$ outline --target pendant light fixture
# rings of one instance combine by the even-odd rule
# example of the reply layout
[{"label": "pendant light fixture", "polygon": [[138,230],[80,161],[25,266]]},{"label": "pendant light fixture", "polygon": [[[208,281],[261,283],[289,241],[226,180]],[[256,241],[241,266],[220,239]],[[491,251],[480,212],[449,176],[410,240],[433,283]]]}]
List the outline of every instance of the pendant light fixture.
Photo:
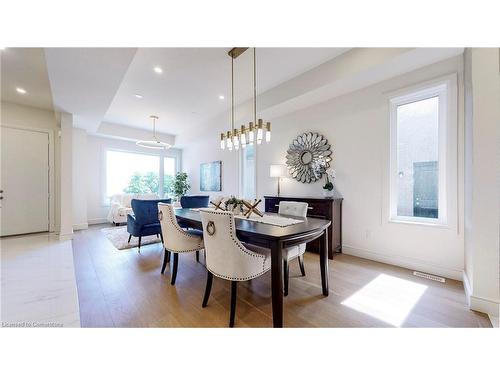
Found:
[{"label": "pendant light fixture", "polygon": [[254,145],[255,141],[259,146],[264,139],[267,144],[271,139],[271,123],[267,122],[265,125],[262,119],[257,120],[256,85],[256,48],[253,48],[253,120],[249,123],[248,127],[241,125],[240,130],[234,128],[234,60],[249,48],[240,47],[231,49],[228,54],[231,58],[231,130],[220,134],[220,146],[222,150],[226,148],[231,151],[233,147],[238,151],[240,144],[243,149],[248,145]]},{"label": "pendant light fixture", "polygon": [[152,140],[141,140],[136,142],[136,145],[147,148],[156,149],[167,149],[171,147],[171,145],[165,142],[158,140],[156,133],[156,120],[158,120],[158,116],[152,115],[149,117],[152,119],[153,131],[153,135]]}]

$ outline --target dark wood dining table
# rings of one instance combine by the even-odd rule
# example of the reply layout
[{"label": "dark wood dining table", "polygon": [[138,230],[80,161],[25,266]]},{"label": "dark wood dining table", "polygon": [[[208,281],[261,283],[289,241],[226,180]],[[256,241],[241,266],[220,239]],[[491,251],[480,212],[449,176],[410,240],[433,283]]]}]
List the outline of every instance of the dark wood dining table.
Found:
[{"label": "dark wood dining table", "polygon": [[[295,217],[286,215],[280,215],[301,220],[303,222],[283,227],[277,226],[244,219],[235,218],[236,234],[240,241],[270,249],[271,253],[271,276],[273,327],[283,327],[283,269],[282,249],[290,246],[312,241],[320,237],[319,259],[322,287],[322,292],[324,296],[328,296],[329,292],[328,285],[328,249],[327,230],[331,222],[324,219]],[[198,210],[188,209],[176,209],[176,215],[178,219],[189,224],[190,227],[203,230],[200,214]],[[275,214],[266,213],[266,215],[279,215]]]}]

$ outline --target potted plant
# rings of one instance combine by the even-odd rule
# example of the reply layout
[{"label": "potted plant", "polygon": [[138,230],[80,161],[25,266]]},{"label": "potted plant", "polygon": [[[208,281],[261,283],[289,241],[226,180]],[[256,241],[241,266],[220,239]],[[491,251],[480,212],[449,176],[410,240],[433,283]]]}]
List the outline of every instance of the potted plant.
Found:
[{"label": "potted plant", "polygon": [[324,186],[323,187],[323,192],[325,197],[330,197],[334,196],[335,190],[334,184],[334,180],[336,176],[336,173],[334,169],[330,168],[328,168],[325,173],[325,179],[326,181]]},{"label": "potted plant", "polygon": [[183,172],[178,172],[176,175],[172,185],[172,190],[177,201],[179,200],[181,196],[185,195],[190,188],[189,182],[188,181],[188,177],[187,173]]},{"label": "potted plant", "polygon": [[237,215],[241,214],[242,210],[243,201],[233,196],[230,196],[232,197],[224,202],[226,211],[231,211],[236,215]]}]

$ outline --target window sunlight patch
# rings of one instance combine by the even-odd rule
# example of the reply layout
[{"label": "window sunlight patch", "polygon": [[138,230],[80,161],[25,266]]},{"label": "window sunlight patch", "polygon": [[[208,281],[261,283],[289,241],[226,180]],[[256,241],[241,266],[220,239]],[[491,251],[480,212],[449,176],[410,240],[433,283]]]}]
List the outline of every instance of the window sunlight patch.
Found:
[{"label": "window sunlight patch", "polygon": [[413,308],[424,293],[428,286],[384,274],[381,274],[354,294],[342,302],[343,305],[383,321],[397,327],[401,326]]}]

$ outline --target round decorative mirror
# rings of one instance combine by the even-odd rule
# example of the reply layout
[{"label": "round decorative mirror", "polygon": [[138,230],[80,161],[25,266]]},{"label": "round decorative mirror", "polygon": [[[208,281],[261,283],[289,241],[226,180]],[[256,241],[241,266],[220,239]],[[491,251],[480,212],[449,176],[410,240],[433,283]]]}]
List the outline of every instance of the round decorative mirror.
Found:
[{"label": "round decorative mirror", "polygon": [[332,154],[331,147],[326,138],[319,134],[308,132],[300,135],[292,141],[287,152],[286,161],[287,167],[291,176],[297,180],[304,183],[310,183],[321,179],[327,168],[329,168]]}]

